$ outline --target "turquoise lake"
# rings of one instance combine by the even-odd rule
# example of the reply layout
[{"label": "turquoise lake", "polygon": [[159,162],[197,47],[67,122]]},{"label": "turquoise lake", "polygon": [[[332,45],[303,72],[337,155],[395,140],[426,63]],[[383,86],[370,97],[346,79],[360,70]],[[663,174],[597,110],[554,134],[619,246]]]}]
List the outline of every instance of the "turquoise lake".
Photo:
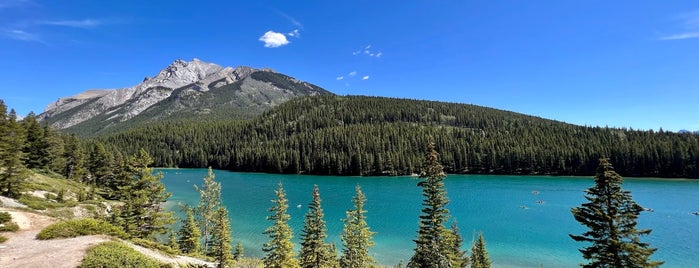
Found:
[{"label": "turquoise lake", "polygon": [[[583,260],[578,250],[585,245],[573,241],[567,234],[581,234],[585,229],[573,219],[570,209],[584,202],[583,191],[593,185],[592,177],[510,176],[478,175],[449,175],[445,181],[450,202],[448,208],[457,221],[467,248],[476,232],[482,231],[494,267],[569,267],[577,267]],[[392,265],[409,259],[413,251],[422,198],[417,177],[350,177],[241,173],[215,170],[216,180],[222,183],[223,201],[229,210],[234,241],[243,243],[246,257],[262,257],[261,245],[269,239],[262,232],[272,223],[266,220],[278,182],[282,182],[289,201],[289,212],[297,249],[303,222],[314,184],[319,185],[329,238],[341,250],[340,235],[346,210],[351,209],[355,186],[360,185],[366,196],[367,223],[374,232],[376,245],[370,249],[379,264]],[[641,239],[659,249],[653,256],[653,260],[665,260],[665,267],[695,267],[699,261],[699,217],[691,213],[699,209],[699,180],[642,179],[625,178],[624,189],[632,191],[633,198],[641,205],[655,211],[642,213],[638,221],[638,228],[650,228],[654,231]],[[172,196],[169,200],[169,208],[176,209],[176,203],[197,204],[199,196],[192,186],[203,182],[207,169],[159,169],[165,175],[163,181]]]}]

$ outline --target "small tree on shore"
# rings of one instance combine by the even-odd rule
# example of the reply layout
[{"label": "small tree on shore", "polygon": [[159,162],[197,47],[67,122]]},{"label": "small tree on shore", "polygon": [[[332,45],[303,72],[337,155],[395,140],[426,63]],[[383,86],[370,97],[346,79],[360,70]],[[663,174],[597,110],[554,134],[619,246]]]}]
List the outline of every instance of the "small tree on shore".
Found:
[{"label": "small tree on shore", "polygon": [[221,184],[215,180],[215,175],[211,167],[209,167],[207,176],[205,177],[201,188],[196,185],[194,186],[200,195],[200,200],[194,212],[196,217],[197,224],[201,232],[203,240],[203,252],[209,252],[209,242],[212,238],[212,231],[215,227],[218,210],[222,203],[221,198]]},{"label": "small tree on shore", "polygon": [[209,241],[210,245],[208,255],[213,257],[218,263],[217,268],[233,267],[233,260],[231,240],[230,222],[227,209],[224,207],[219,207],[216,211],[214,222],[214,227],[211,231],[211,238]]},{"label": "small tree on shore", "polygon": [[449,218],[449,212],[446,208],[448,201],[444,184],[444,179],[446,176],[438,159],[439,155],[436,151],[434,143],[429,141],[427,147],[425,158],[420,175],[421,180],[418,184],[422,189],[424,199],[422,203],[423,207],[419,224],[418,237],[414,241],[416,244],[415,252],[406,266],[410,268],[425,267],[448,268],[452,267],[450,257],[450,247],[445,236],[449,231],[443,226]]},{"label": "small tree on shore", "polygon": [[301,236],[301,243],[302,247],[299,256],[300,266],[304,268],[319,267],[338,267],[337,256],[333,256],[331,246],[325,240],[327,236],[323,210],[321,206],[321,200],[318,186],[314,185],[312,196],[312,200],[309,205],[309,209],[305,217],[303,230]]},{"label": "small tree on shore", "polygon": [[288,208],[288,200],[280,182],[278,188],[275,192],[277,199],[271,201],[275,204],[269,210],[272,214],[266,218],[274,223],[263,232],[269,236],[270,241],[263,246],[263,250],[266,254],[263,259],[265,267],[270,268],[295,268],[299,267],[299,263],[294,254],[294,245],[292,241],[293,233],[291,228],[288,223],[290,216],[287,212]]},{"label": "small tree on shore", "polygon": [[573,240],[593,244],[580,250],[584,258],[591,262],[580,265],[587,268],[600,267],[659,267],[663,262],[650,260],[650,255],[655,252],[656,248],[651,248],[649,244],[640,241],[640,236],[649,234],[651,229],[636,229],[637,219],[643,208],[633,200],[629,191],[622,190],[621,186],[623,182],[622,177],[616,173],[607,159],[601,159],[594,179],[595,185],[586,191],[585,197],[589,202],[574,208],[571,211],[576,221],[590,229],[581,235],[569,235]]},{"label": "small tree on shore", "polygon": [[369,253],[369,248],[375,244],[372,240],[374,232],[371,231],[366,221],[364,206],[366,198],[362,191],[360,186],[356,186],[356,194],[353,199],[354,209],[346,211],[347,216],[344,222],[343,234],[340,236],[343,243],[342,255],[340,259],[340,267],[372,267],[376,262]]},{"label": "small tree on shore", "polygon": [[491,268],[491,262],[489,258],[482,232],[479,234],[477,239],[473,245],[471,251],[471,268]]},{"label": "small tree on shore", "polygon": [[178,240],[179,248],[183,253],[188,254],[195,254],[201,252],[201,248],[199,240],[201,236],[200,231],[195,221],[192,208],[186,206],[182,206],[187,216],[182,220],[182,225],[178,233],[179,238]]}]

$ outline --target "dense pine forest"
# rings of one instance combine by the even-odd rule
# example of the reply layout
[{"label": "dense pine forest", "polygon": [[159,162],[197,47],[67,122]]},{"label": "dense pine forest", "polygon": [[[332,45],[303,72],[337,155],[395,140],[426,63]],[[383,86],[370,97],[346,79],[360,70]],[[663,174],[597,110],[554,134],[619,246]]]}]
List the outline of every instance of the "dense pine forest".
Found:
[{"label": "dense pine forest", "polygon": [[143,148],[153,157],[155,167],[211,167],[236,171],[338,175],[401,175],[418,173],[421,162],[420,149],[429,136],[433,137],[445,169],[449,173],[582,175],[593,175],[599,158],[608,157],[619,173],[624,176],[678,177],[699,178],[699,135],[687,133],[579,126],[506,111],[472,105],[427,101],[357,96],[316,96],[293,99],[252,120],[190,121],[156,123],[92,139],[89,143],[98,143],[127,155],[134,154]]}]

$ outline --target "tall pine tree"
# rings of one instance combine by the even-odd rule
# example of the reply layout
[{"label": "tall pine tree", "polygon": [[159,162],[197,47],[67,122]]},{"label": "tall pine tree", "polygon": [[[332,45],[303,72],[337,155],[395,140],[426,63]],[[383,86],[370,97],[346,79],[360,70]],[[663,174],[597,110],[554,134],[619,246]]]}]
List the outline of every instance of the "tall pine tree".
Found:
[{"label": "tall pine tree", "polygon": [[233,267],[233,260],[234,258],[232,252],[230,222],[227,209],[221,206],[217,208],[213,219],[214,223],[213,229],[211,229],[211,238],[209,242],[210,245],[208,255],[214,258],[217,263],[217,268]]},{"label": "tall pine tree", "polygon": [[416,245],[415,252],[411,258],[407,266],[412,268],[423,267],[451,267],[450,254],[449,246],[444,234],[448,232],[443,224],[449,219],[449,212],[446,208],[448,201],[443,180],[446,176],[438,159],[439,155],[435,149],[434,143],[430,140],[428,143],[424,162],[420,176],[422,180],[418,184],[422,189],[424,199],[422,203],[423,207],[420,217],[418,236],[415,241]]},{"label": "tall pine tree", "polygon": [[299,267],[299,263],[294,254],[294,245],[292,241],[293,233],[291,228],[288,223],[290,216],[287,212],[288,208],[288,201],[284,190],[280,182],[277,190],[275,192],[277,199],[271,201],[275,204],[269,210],[272,214],[266,218],[274,223],[263,232],[269,236],[270,241],[264,244],[263,249],[265,253],[263,260],[265,267],[270,268],[295,268]]},{"label": "tall pine tree", "polygon": [[25,154],[22,150],[25,140],[25,135],[24,130],[16,120],[16,113],[12,109],[9,114],[6,114],[6,107],[0,99],[0,195],[6,196],[14,198],[19,198],[24,182],[28,176],[28,172],[24,165]]},{"label": "tall pine tree", "polygon": [[209,167],[207,174],[200,189],[197,185],[194,186],[200,195],[200,201],[196,208],[195,213],[197,217],[197,223],[202,234],[204,245],[204,252],[209,252],[209,242],[212,238],[212,231],[215,227],[216,223],[215,219],[217,214],[218,209],[221,205],[221,184],[215,180],[215,175],[211,167]]},{"label": "tall pine tree", "polygon": [[178,233],[178,246],[181,252],[188,254],[194,254],[201,253],[201,247],[200,243],[201,233],[195,221],[193,210],[191,207],[186,206],[182,206],[182,208],[185,212],[185,218],[182,219],[182,225]]},{"label": "tall pine tree", "polygon": [[309,210],[305,216],[304,227],[301,236],[301,243],[302,247],[299,256],[300,266],[304,268],[319,267],[338,267],[337,256],[331,255],[333,254],[331,245],[325,242],[327,236],[326,223],[325,223],[323,210],[321,206],[321,200],[318,186],[314,185],[312,196],[312,200],[309,206]]},{"label": "tall pine tree", "polygon": [[341,237],[343,245],[342,255],[340,259],[340,267],[372,267],[376,262],[369,253],[369,248],[374,245],[372,238],[374,233],[370,229],[366,221],[364,206],[366,198],[359,185],[356,188],[356,194],[353,199],[354,209],[346,211],[347,217],[344,221],[343,233]]},{"label": "tall pine tree", "polygon": [[477,239],[474,243],[471,250],[471,268],[491,268],[491,262],[489,258],[485,244],[485,240],[484,240],[482,232],[480,232]]},{"label": "tall pine tree", "polygon": [[594,181],[594,186],[586,190],[585,198],[590,201],[570,210],[577,221],[590,229],[581,235],[569,235],[574,241],[591,243],[591,245],[580,250],[583,256],[589,263],[580,265],[584,267],[659,267],[663,262],[651,261],[650,256],[657,250],[646,243],[640,241],[640,236],[649,234],[651,229],[636,229],[637,219],[643,208],[632,199],[630,191],[622,190],[621,186],[623,182],[622,177],[615,172],[610,162],[606,159],[601,158]]}]

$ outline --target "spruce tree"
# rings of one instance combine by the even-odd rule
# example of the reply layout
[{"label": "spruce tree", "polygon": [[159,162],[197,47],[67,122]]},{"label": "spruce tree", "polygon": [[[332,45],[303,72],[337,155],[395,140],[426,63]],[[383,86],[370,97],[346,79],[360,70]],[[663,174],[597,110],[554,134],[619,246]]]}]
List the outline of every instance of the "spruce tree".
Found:
[{"label": "spruce tree", "polygon": [[182,225],[178,233],[178,243],[180,251],[186,254],[196,254],[201,252],[201,248],[200,241],[201,233],[195,221],[193,209],[187,206],[183,206],[182,209],[186,212],[186,217],[182,219]]},{"label": "spruce tree", "polygon": [[233,267],[233,261],[234,257],[232,254],[231,235],[230,222],[227,209],[221,206],[216,211],[214,218],[214,225],[212,230],[211,228],[211,238],[209,241],[210,246],[207,255],[213,257],[218,264],[217,268]]},{"label": "spruce tree", "polygon": [[46,139],[43,128],[39,124],[34,113],[30,112],[22,121],[22,127],[24,128],[26,135],[25,145],[23,150],[26,155],[25,163],[27,168],[34,169],[43,169],[47,168],[49,163],[48,156],[49,152],[48,151],[49,144]]},{"label": "spruce tree", "polygon": [[444,184],[444,179],[446,176],[438,159],[439,155],[436,151],[433,142],[429,141],[427,147],[425,158],[420,175],[421,180],[418,184],[423,190],[423,208],[420,217],[418,236],[414,241],[416,244],[415,252],[408,263],[407,267],[451,267],[449,247],[444,235],[447,231],[443,224],[449,219],[449,212],[446,208],[448,201]]},{"label": "spruce tree", "polygon": [[265,253],[263,260],[265,267],[270,268],[295,268],[299,267],[299,262],[295,257],[292,239],[293,235],[292,230],[288,223],[290,216],[287,212],[288,208],[288,200],[280,182],[278,188],[275,192],[277,199],[271,201],[275,204],[269,210],[272,214],[266,218],[274,223],[272,225],[263,232],[268,235],[270,241],[264,244],[263,249]]},{"label": "spruce tree", "polygon": [[25,140],[25,135],[24,130],[16,120],[16,113],[12,109],[9,114],[6,114],[6,107],[0,99],[0,195],[15,198],[20,197],[24,182],[28,176],[28,172],[24,165],[25,154],[22,150]]},{"label": "spruce tree", "polygon": [[155,235],[167,233],[168,228],[167,226],[173,222],[172,213],[166,212],[162,205],[170,195],[166,190],[161,180],[163,176],[161,172],[154,176],[152,169],[147,167],[152,161],[149,155],[142,149],[139,154],[131,157],[127,169],[125,185],[119,188],[121,198],[119,200],[125,202],[120,215],[123,220],[123,226],[126,232],[135,237],[147,239],[153,239]]},{"label": "spruce tree", "polygon": [[374,265],[375,261],[369,253],[369,248],[374,245],[372,238],[374,233],[370,229],[366,221],[364,206],[366,198],[362,191],[359,185],[356,188],[356,194],[353,199],[354,209],[346,211],[347,216],[344,220],[343,234],[340,236],[343,243],[342,255],[340,259],[340,267],[370,267]]},{"label": "spruce tree", "polygon": [[234,260],[239,261],[240,259],[241,261],[244,256],[244,249],[241,243],[239,241],[236,245],[233,255]]},{"label": "spruce tree", "polygon": [[450,229],[445,233],[445,237],[448,247],[448,254],[453,268],[463,268],[467,267],[469,263],[469,259],[466,255],[466,251],[462,250],[463,244],[463,239],[461,235],[460,236],[460,231],[456,220],[453,220]]},{"label": "spruce tree", "polygon": [[178,244],[178,240],[176,236],[174,231],[171,230],[169,233],[167,245],[168,246],[176,252],[180,252],[180,249]]},{"label": "spruce tree", "polygon": [[477,239],[473,245],[471,251],[471,268],[487,268],[491,267],[491,263],[488,255],[483,236],[482,232],[479,234]]},{"label": "spruce tree", "polygon": [[309,206],[309,210],[305,216],[304,227],[302,231],[301,243],[302,247],[299,256],[300,266],[305,268],[316,267],[337,267],[337,256],[332,255],[330,244],[324,242],[327,236],[326,231],[326,224],[323,218],[324,214],[321,205],[321,200],[318,186],[314,185],[312,196],[312,200]]},{"label": "spruce tree", "polygon": [[85,174],[84,163],[84,157],[83,153],[82,148],[78,139],[75,134],[72,134],[64,139],[64,150],[65,166],[63,174],[67,179],[82,181]]},{"label": "spruce tree", "polygon": [[209,167],[207,174],[200,189],[197,185],[194,186],[200,195],[200,200],[195,211],[197,223],[201,231],[204,244],[204,252],[209,252],[209,242],[212,238],[212,231],[215,227],[216,222],[215,219],[218,209],[221,205],[221,184],[215,180],[215,175],[211,167]]},{"label": "spruce tree", "polygon": [[615,172],[608,159],[601,159],[594,180],[594,185],[586,191],[585,197],[589,202],[574,208],[571,211],[576,221],[590,229],[581,235],[569,235],[574,241],[590,243],[591,245],[580,250],[583,256],[589,263],[580,265],[584,267],[659,267],[663,262],[657,261],[651,261],[650,256],[657,250],[646,243],[640,241],[640,236],[649,234],[651,229],[636,229],[637,219],[643,208],[632,199],[630,191],[622,190],[623,178]]}]

